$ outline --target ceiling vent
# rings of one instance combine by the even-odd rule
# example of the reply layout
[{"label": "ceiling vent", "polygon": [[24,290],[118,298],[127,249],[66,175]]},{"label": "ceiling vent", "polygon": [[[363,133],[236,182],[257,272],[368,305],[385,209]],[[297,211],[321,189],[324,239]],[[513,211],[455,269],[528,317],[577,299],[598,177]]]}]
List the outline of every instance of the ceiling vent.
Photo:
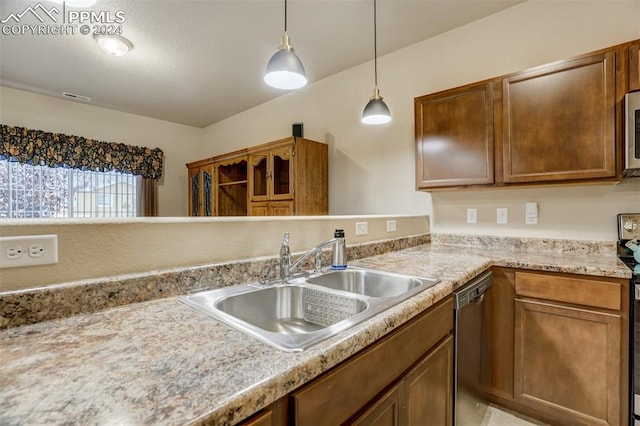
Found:
[{"label": "ceiling vent", "polygon": [[63,97],[78,101],[89,102],[91,101],[91,98],[89,97],[84,96],[71,93],[67,92],[63,92]]}]

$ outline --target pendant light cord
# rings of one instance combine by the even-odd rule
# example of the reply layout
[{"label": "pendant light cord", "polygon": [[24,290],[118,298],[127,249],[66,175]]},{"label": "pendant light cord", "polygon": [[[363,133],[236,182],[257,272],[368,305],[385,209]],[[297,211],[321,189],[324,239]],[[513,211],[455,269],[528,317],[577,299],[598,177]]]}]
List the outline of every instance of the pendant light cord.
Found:
[{"label": "pendant light cord", "polygon": [[287,31],[287,0],[285,0],[284,13],[284,28],[285,34]]},{"label": "pendant light cord", "polygon": [[377,88],[378,84],[377,77],[377,13],[376,0],[374,0],[374,69],[375,87]]}]

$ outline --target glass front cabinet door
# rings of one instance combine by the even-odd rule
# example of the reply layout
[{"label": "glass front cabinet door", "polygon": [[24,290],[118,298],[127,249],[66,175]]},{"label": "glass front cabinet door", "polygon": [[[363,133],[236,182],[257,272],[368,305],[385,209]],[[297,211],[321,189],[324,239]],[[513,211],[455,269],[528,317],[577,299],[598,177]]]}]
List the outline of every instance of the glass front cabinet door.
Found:
[{"label": "glass front cabinet door", "polygon": [[250,170],[251,190],[251,194],[250,196],[252,201],[266,201],[268,198],[268,184],[267,182],[269,174],[268,165],[269,158],[268,153],[251,154],[250,160],[251,166]]},{"label": "glass front cabinet door", "polygon": [[293,198],[293,145],[283,147],[263,152],[258,152],[251,155],[250,160],[251,201],[288,200]]},{"label": "glass front cabinet door", "polygon": [[214,216],[214,193],[213,189],[214,181],[214,170],[212,164],[202,166],[189,169],[189,216]]},{"label": "glass front cabinet door", "polygon": [[271,152],[270,155],[272,170],[270,176],[271,177],[270,186],[271,193],[270,194],[272,200],[284,200],[293,198],[293,146],[288,146]]}]

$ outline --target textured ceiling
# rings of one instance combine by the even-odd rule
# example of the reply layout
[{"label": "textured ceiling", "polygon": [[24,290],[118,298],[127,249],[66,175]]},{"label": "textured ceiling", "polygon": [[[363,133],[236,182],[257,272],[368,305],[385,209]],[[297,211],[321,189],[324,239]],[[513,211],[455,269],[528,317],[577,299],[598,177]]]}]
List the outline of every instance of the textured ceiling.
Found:
[{"label": "textured ceiling", "polygon": [[[79,23],[73,35],[33,35],[29,29],[23,34],[4,34],[8,30],[15,31],[15,19],[8,19],[0,37],[0,84],[54,96],[69,92],[93,98],[90,104],[199,127],[207,126],[285,93],[265,85],[262,76],[266,63],[278,46],[284,27],[284,2],[268,0],[197,1],[183,0],[100,0],[89,9],[115,20],[117,11],[121,11],[123,33],[136,47],[125,57],[111,57],[100,51],[92,36],[79,34]],[[373,59],[373,0],[289,0],[288,5],[288,30],[292,44],[304,64],[310,83]],[[378,0],[378,54],[382,55],[494,13],[520,2],[516,0]],[[36,7],[39,0],[0,0],[0,20],[5,20],[12,14],[20,14],[29,6]],[[80,9],[66,8],[63,14],[61,5],[45,0],[40,0],[45,10],[58,7],[57,21]],[[31,13],[21,16],[19,25],[54,24],[47,16],[42,24]]]}]

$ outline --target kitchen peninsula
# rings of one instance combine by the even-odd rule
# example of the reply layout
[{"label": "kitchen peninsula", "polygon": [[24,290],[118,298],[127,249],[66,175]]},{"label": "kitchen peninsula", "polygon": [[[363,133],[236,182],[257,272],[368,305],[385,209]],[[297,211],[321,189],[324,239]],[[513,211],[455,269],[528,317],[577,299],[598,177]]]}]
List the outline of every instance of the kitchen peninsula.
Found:
[{"label": "kitchen peninsula", "polygon": [[283,353],[192,310],[172,297],[117,307],[109,310],[7,329],[0,333],[0,351],[3,363],[0,367],[0,422],[8,424],[77,422],[103,424],[236,424],[269,406],[373,343],[449,296],[451,292],[482,271],[494,267],[579,275],[583,277],[609,277],[618,282],[628,282],[630,273],[617,259],[611,247],[597,243],[529,239],[525,245],[520,239],[498,238],[459,238],[455,236],[433,235],[433,242],[388,252],[389,247],[398,247],[398,242],[379,243],[377,249],[387,253],[354,260],[350,265],[441,279],[441,283],[355,327],[301,353]]}]

